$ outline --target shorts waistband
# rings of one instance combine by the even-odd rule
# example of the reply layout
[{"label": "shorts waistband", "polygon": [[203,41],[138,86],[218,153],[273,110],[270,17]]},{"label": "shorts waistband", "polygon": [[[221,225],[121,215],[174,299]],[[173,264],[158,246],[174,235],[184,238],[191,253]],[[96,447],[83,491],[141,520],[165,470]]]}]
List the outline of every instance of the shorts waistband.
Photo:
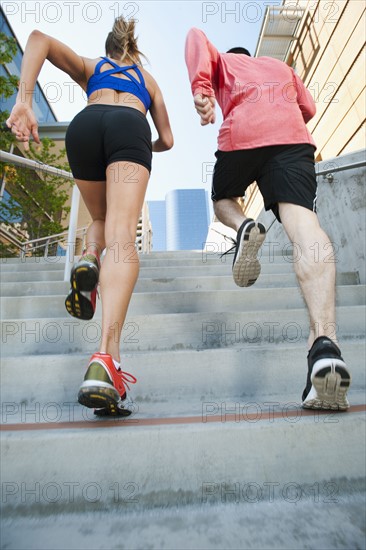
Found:
[{"label": "shorts waistband", "polygon": [[122,110],[126,112],[132,112],[145,119],[146,119],[146,115],[137,109],[136,109],[132,107],[128,107],[119,105],[101,104],[90,104],[92,105],[88,105],[82,110],[104,111],[102,112],[117,110],[119,111]]}]

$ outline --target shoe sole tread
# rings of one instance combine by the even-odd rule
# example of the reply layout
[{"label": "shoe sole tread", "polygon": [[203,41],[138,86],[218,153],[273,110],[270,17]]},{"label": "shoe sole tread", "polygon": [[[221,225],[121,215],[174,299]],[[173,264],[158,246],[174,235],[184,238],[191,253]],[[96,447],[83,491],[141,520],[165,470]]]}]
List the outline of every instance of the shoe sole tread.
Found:
[{"label": "shoe sole tread", "polygon": [[339,359],[321,359],[314,364],[313,371],[311,378],[312,386],[308,395],[302,404],[303,408],[346,411],[349,407],[349,403],[347,397],[347,392],[351,383],[351,376],[344,362]]},{"label": "shoe sole tread", "polygon": [[237,286],[244,287],[248,287],[254,284],[260,275],[261,270],[261,266],[257,256],[258,252],[264,241],[266,236],[266,232],[264,226],[260,223],[256,222],[252,222],[251,226],[246,229],[240,236],[239,250],[233,266],[233,278]]}]

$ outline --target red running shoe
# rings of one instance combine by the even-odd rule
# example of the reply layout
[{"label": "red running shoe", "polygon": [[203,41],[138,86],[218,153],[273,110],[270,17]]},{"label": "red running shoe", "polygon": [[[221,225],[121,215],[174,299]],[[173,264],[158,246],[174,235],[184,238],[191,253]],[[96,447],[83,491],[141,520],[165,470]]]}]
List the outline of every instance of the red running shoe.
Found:
[{"label": "red running shoe", "polygon": [[109,354],[97,352],[91,357],[87,371],[78,393],[78,399],[79,403],[89,408],[93,408],[97,409],[96,414],[102,415],[119,415],[126,416],[132,413],[122,407],[122,401],[126,399],[126,386],[129,390],[129,383],[136,384],[136,378],[127,372],[123,372],[119,366],[116,366],[111,355]]}]

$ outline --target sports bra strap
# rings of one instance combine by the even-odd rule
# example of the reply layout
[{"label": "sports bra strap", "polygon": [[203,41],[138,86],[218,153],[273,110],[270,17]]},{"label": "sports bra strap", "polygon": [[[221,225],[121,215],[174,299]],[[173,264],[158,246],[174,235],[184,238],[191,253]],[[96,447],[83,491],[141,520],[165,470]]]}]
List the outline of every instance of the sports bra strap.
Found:
[{"label": "sports bra strap", "polygon": [[137,68],[137,64],[136,67],[134,69],[137,74],[138,75],[140,79],[140,83],[144,86],[146,87],[144,78],[142,73],[138,67]]},{"label": "sports bra strap", "polygon": [[[121,66],[106,57],[101,57],[101,60],[96,64],[93,75],[89,78],[87,86],[87,93],[88,97],[95,91],[104,88],[121,91],[125,91],[131,93],[140,99],[147,110],[150,108],[151,102],[151,97],[146,87],[145,80],[142,73],[136,64],[128,66]],[[100,69],[106,63],[113,67],[102,72],[101,73]],[[118,78],[117,74],[123,74],[125,78]],[[133,70],[135,75],[131,74],[128,70]]]},{"label": "sports bra strap", "polygon": [[100,74],[100,70],[101,68],[105,63],[105,58],[102,58],[102,60],[98,62],[96,66],[95,65],[94,74]]},{"label": "sports bra strap", "polygon": [[[96,65],[95,69],[94,74],[103,74],[105,76],[114,75],[112,74],[122,73],[126,75],[130,80],[139,85],[145,86],[145,81],[141,72],[136,64],[128,66],[124,66],[122,67],[105,57],[102,57],[102,60]],[[106,63],[111,65],[115,68],[104,71],[101,73],[100,72],[101,67]],[[127,72],[130,69],[135,70],[140,80],[139,82],[134,76]]]}]

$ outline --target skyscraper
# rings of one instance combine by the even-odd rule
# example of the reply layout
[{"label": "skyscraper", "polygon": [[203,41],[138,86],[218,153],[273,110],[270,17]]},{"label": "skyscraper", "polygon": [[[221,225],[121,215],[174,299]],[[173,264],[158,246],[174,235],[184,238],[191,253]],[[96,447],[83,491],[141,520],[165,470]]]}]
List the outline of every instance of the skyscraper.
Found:
[{"label": "skyscraper", "polygon": [[207,192],[203,189],[176,189],[167,193],[166,198],[166,246],[167,250],[195,250],[202,249],[207,237],[209,222],[209,212]]},{"label": "skyscraper", "polygon": [[152,251],[166,251],[166,203],[164,199],[160,201],[148,201],[148,205],[151,225],[152,229]]}]

